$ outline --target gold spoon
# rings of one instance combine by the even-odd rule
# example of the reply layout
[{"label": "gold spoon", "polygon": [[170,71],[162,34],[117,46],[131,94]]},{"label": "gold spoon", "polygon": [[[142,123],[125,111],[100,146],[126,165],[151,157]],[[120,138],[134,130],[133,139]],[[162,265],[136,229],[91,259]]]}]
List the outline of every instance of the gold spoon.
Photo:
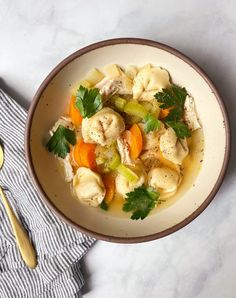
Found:
[{"label": "gold spoon", "polygon": [[[33,269],[37,266],[37,259],[35,250],[31,243],[26,231],[16,216],[12,208],[1,187],[0,185],[0,196],[2,199],[5,208],[12,227],[14,234],[16,238],[16,242],[20,251],[22,257],[27,266]],[[2,147],[0,143],[0,169],[2,168],[4,160],[4,153]]]}]

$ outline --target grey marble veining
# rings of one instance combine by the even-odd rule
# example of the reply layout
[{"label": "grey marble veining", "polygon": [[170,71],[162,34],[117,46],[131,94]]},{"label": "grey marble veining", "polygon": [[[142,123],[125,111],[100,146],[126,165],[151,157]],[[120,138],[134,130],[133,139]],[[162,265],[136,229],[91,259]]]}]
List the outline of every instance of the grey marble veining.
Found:
[{"label": "grey marble veining", "polygon": [[[23,104],[28,106],[38,86],[51,69],[62,59],[74,51],[92,42],[115,37],[142,37],[160,41],[176,48],[192,58],[207,72],[218,88],[230,113],[233,136],[233,148],[235,153],[236,107],[236,16],[236,1],[203,0],[161,1],[150,0],[84,1],[80,0],[36,1],[31,0],[27,1],[0,0],[0,85]],[[185,228],[172,235],[160,240],[136,245],[111,244],[99,241],[84,258],[82,265],[87,282],[84,297],[89,298],[121,298],[140,298],[144,297],[179,298],[236,298],[235,268],[236,260],[236,159],[232,153],[229,170],[221,189],[215,199],[200,217]]]}]

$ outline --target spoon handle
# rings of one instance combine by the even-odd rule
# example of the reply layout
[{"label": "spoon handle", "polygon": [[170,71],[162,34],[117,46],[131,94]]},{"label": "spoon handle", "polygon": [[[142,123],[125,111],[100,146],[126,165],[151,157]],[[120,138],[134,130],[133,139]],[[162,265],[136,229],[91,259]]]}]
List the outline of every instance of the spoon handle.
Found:
[{"label": "spoon handle", "polygon": [[17,218],[8,200],[3,192],[2,188],[0,186],[0,197],[2,197],[2,200],[4,205],[9,219],[14,233],[15,235],[17,244],[23,259],[27,266],[33,269],[37,266],[37,259],[35,250],[31,243],[26,231],[20,222]]}]

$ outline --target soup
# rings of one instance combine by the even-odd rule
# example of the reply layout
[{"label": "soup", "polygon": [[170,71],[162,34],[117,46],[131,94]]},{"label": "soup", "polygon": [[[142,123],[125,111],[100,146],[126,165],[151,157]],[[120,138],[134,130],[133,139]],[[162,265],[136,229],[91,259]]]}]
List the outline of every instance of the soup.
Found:
[{"label": "soup", "polygon": [[192,185],[202,163],[204,143],[203,132],[195,109],[194,100],[183,86],[178,86],[173,83],[167,70],[149,64],[142,67],[128,66],[124,69],[112,63],[102,70],[92,69],[84,80],[79,82],[73,89],[67,113],[58,120],[50,132],[50,138],[47,145],[48,150],[54,154],[58,163],[61,167],[66,182],[70,183],[74,198],[91,208],[101,207],[101,212],[109,212],[115,216],[129,216],[132,220],[144,219],[151,212],[155,212],[171,205]]}]

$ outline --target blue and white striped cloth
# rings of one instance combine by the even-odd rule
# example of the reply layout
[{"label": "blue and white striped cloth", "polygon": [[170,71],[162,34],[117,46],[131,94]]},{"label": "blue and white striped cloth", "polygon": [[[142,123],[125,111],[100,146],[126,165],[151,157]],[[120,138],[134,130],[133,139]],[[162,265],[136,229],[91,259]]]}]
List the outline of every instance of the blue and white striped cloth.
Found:
[{"label": "blue and white striped cloth", "polygon": [[36,269],[32,270],[27,268],[22,259],[15,242],[15,239],[4,208],[0,199],[0,298],[25,297],[52,298],[61,297],[59,298],[81,297],[80,291],[84,283],[78,262],[96,240],[84,235],[63,223],[56,217],[51,212],[42,202],[34,188],[31,182],[27,171],[24,153],[24,129],[27,112],[12,99],[0,90],[0,142],[4,145],[5,159],[4,165],[0,172],[0,185],[6,189],[5,193],[19,218],[28,232],[37,251],[38,265]]}]

